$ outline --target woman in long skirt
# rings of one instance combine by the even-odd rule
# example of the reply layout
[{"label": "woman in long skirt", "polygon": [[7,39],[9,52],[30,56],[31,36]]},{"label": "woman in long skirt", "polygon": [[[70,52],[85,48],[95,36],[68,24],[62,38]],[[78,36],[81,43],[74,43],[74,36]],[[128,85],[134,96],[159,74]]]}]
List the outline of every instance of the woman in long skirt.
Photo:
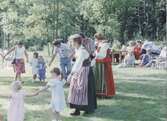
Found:
[{"label": "woman in long skirt", "polygon": [[102,96],[114,96],[115,94],[115,86],[113,77],[112,68],[112,64],[111,66],[112,60],[110,56],[110,51],[109,47],[110,48],[109,44],[100,33],[96,33],[98,34],[95,34],[95,37],[98,44],[97,43],[96,58],[95,74],[96,84],[96,94]]},{"label": "woman in long skirt", "polygon": [[73,66],[71,73],[68,78],[68,82],[70,83],[70,88],[68,98],[69,103],[71,108],[75,109],[75,111],[70,115],[80,115],[80,112],[81,110],[87,112],[90,110],[88,106],[90,99],[89,101],[88,90],[88,76],[90,76],[89,73],[90,68],[90,64],[88,60],[89,56],[89,54],[85,48],[85,47],[82,46],[82,39],[80,35],[77,34],[72,36],[69,38],[73,41],[73,45],[76,49],[75,56],[76,60]]},{"label": "woman in long skirt", "polygon": [[91,113],[95,111],[96,108],[97,110],[97,104],[96,91],[95,78],[93,70],[94,64],[92,64],[94,60],[94,53],[96,49],[95,48],[95,43],[92,39],[88,38],[82,33],[80,33],[80,35],[82,38],[82,44],[88,52],[89,54],[89,61],[86,61],[90,63],[89,73],[88,78],[88,108],[89,108],[87,112],[87,113]]}]

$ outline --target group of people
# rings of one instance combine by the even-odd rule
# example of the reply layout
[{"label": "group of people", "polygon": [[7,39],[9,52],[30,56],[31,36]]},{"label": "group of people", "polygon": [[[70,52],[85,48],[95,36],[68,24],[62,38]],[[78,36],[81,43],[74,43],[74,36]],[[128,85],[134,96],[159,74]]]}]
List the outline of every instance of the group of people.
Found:
[{"label": "group of people", "polygon": [[[21,77],[22,73],[25,73],[25,68],[24,55],[26,58],[27,62],[29,62],[28,54],[25,48],[20,41],[17,45],[4,55],[1,56],[4,58],[10,53],[14,50],[15,56],[12,62],[14,70],[16,74],[16,77],[12,84],[12,95],[10,96],[11,100],[9,109],[8,114],[8,121],[24,121],[24,97],[28,97],[35,96],[51,87],[51,95],[50,108],[49,106],[50,111],[53,115],[52,116],[53,121],[57,121],[62,120],[60,114],[64,109],[66,104],[63,86],[65,85],[69,85],[68,99],[67,103],[71,109],[76,109],[71,114],[72,116],[76,116],[80,115],[80,111],[84,111],[86,115],[94,112],[97,108],[97,103],[96,96],[115,96],[115,88],[113,76],[112,71],[112,66],[111,64],[112,60],[110,56],[110,45],[108,41],[104,37],[101,33],[96,33],[94,37],[95,37],[95,41],[86,37],[83,33],[78,34],[70,35],[68,43],[62,43],[61,40],[56,40],[53,42],[54,50],[53,55],[48,65],[51,66],[53,63],[56,56],[59,55],[60,64],[60,68],[54,67],[51,71],[51,78],[46,85],[41,89],[32,94],[28,94],[23,90],[22,85],[23,80]],[[30,62],[32,68],[33,80],[35,80],[38,76],[41,81],[45,81],[46,75],[45,76],[46,70],[46,65],[43,57],[34,51],[33,58]]]},{"label": "group of people", "polygon": [[[166,46],[162,47],[162,50],[160,47],[156,46],[154,42],[148,41],[143,42],[139,40],[140,41],[130,41],[128,44],[128,46],[123,45],[121,50],[122,54],[123,61],[120,66],[121,67],[130,67],[134,66],[138,64],[141,67],[151,67],[156,65],[157,64],[162,63],[167,64],[167,48]],[[165,65],[166,67],[167,69],[167,65]]]}]

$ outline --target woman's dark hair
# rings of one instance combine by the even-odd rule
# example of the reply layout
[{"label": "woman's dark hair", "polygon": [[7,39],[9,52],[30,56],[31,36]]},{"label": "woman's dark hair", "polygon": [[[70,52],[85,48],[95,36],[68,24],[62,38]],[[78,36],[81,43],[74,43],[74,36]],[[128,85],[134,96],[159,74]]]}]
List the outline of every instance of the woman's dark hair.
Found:
[{"label": "woman's dark hair", "polygon": [[63,75],[59,68],[55,67],[51,70],[51,73],[55,73],[59,76],[60,74],[62,79],[63,79]]}]

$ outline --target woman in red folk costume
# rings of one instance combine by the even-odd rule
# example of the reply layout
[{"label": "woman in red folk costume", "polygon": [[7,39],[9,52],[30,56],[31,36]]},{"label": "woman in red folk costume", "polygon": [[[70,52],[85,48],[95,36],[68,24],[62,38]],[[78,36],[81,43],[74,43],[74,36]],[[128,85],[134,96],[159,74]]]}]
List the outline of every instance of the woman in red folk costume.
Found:
[{"label": "woman in red folk costume", "polygon": [[110,56],[110,52],[111,52],[109,48],[110,48],[110,45],[107,40],[105,40],[102,34],[98,33],[95,34],[96,41],[98,44],[97,43],[96,58],[95,74],[96,82],[96,94],[100,96],[108,96],[106,97],[114,96],[115,94],[115,88],[113,76],[112,69],[112,64],[111,66],[112,60]]}]

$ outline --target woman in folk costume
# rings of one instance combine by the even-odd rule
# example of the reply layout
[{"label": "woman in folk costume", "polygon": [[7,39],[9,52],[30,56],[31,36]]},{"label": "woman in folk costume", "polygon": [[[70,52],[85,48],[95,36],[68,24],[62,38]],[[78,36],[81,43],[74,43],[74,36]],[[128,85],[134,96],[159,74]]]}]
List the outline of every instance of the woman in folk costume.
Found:
[{"label": "woman in folk costume", "polygon": [[69,92],[68,99],[70,106],[70,108],[74,108],[75,110],[76,111],[70,114],[73,115],[80,115],[80,111],[82,110],[86,112],[90,111],[89,110],[88,105],[89,98],[88,93],[88,79],[89,71],[90,67],[88,62],[89,54],[87,50],[82,45],[82,39],[80,35],[76,34],[77,35],[72,35],[69,39],[73,41],[73,46],[74,46],[76,50],[75,51],[75,56],[76,60],[74,64],[71,72],[68,78],[67,82],[70,83],[70,88]]},{"label": "woman in folk costume", "polygon": [[96,52],[96,65],[95,69],[96,85],[96,94],[100,96],[114,96],[115,94],[115,88],[113,76],[112,69],[112,64],[111,66],[112,60],[109,54],[110,54],[110,45],[104,38],[102,34],[98,33],[96,33],[95,36],[96,40],[98,44]]},{"label": "woman in folk costume", "polygon": [[95,55],[94,57],[95,47],[95,42],[91,39],[86,37],[84,34],[80,33],[80,35],[82,38],[82,44],[88,52],[89,54],[89,62],[88,60],[89,65],[90,69],[89,67],[88,82],[88,108],[89,108],[87,112],[87,113],[91,113],[94,112],[95,109],[97,109],[97,105],[96,92],[95,78],[93,70],[93,66],[96,64],[93,64],[94,59]]}]

